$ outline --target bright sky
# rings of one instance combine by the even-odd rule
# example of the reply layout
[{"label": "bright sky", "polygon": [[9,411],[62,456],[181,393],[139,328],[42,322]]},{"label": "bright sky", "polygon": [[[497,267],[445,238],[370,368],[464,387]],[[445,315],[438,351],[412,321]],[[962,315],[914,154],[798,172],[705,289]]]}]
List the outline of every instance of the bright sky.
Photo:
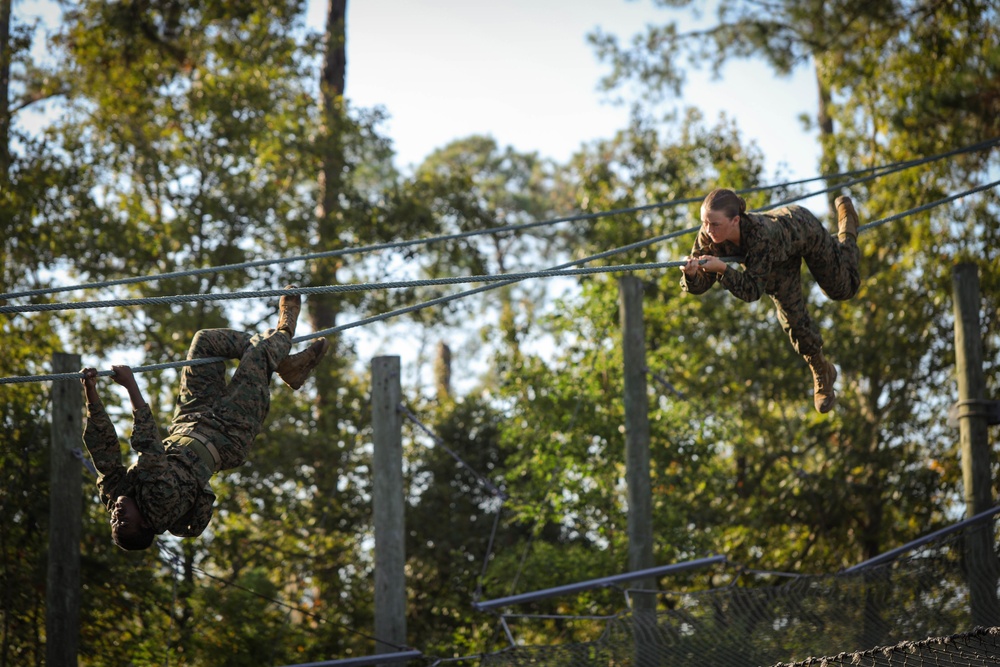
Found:
[{"label": "bright sky", "polygon": [[[627,123],[627,109],[606,104],[595,86],[608,69],[599,63],[585,36],[598,26],[626,41],[649,23],[660,24],[674,18],[694,27],[691,12],[655,8],[651,0],[390,0],[348,0],[346,96],[359,106],[384,105],[391,117],[386,133],[394,140],[401,168],[421,161],[427,154],[452,140],[474,134],[489,134],[501,144],[564,161],[585,142],[610,137]],[[817,175],[818,151],[816,139],[801,130],[800,114],[816,115],[816,86],[807,65],[788,78],[779,78],[761,62],[738,61],[725,68],[722,81],[712,81],[709,71],[691,70],[681,104],[699,107],[711,122],[724,110],[745,134],[762,146],[769,171],[784,162],[796,178]],[[326,22],[327,1],[309,0],[309,26],[320,31]],[[701,23],[712,22],[714,15],[706,11]]]},{"label": "bright sky", "polygon": [[[687,30],[696,26],[690,12],[655,8],[650,0],[357,0],[347,0],[347,96],[359,107],[384,106],[391,116],[385,130],[394,143],[399,167],[413,166],[450,141],[476,134],[491,135],[502,145],[564,161],[585,142],[611,137],[627,123],[627,109],[609,104],[596,89],[599,78],[607,72],[586,42],[586,35],[598,26],[626,41],[648,24],[662,24],[675,17]],[[789,78],[779,78],[760,61],[740,61],[729,64],[718,82],[705,70],[691,70],[680,105],[699,107],[711,123],[724,111],[734,120],[747,139],[755,140],[764,152],[769,172],[784,164],[793,178],[816,176],[819,152],[815,136],[802,131],[799,115],[816,116],[816,86],[807,64]],[[61,16],[55,0],[21,0],[14,5],[15,17],[22,22],[40,18],[52,26]],[[327,0],[307,0],[307,26],[318,33],[325,28]],[[22,113],[20,123],[44,123],[44,118]],[[712,23],[715,14],[709,9],[702,11],[701,24]],[[37,43],[38,57],[44,57],[46,45]]]}]

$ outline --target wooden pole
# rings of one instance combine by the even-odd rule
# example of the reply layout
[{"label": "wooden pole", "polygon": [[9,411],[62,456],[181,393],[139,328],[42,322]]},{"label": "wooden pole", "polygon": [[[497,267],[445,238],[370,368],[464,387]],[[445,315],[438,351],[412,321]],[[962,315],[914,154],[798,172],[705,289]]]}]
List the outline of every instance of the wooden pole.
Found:
[{"label": "wooden pole", "polygon": [[[47,570],[46,611],[46,664],[72,667],[77,665],[81,587],[80,542],[82,515],[82,475],[81,462],[72,454],[82,444],[83,394],[81,384],[75,380],[53,381],[52,390],[52,421],[51,425],[49,547]],[[54,353],[52,364],[53,373],[79,372],[82,358],[76,354]]]},{"label": "wooden pole", "polygon": [[372,363],[372,416],[374,449],[373,458],[373,505],[375,540],[375,637],[377,654],[393,652],[406,645],[406,615],[404,497],[402,470],[402,415],[399,409],[401,398],[400,375],[400,360],[398,356],[376,357]]},{"label": "wooden pole", "polygon": [[[628,504],[629,568],[632,572],[653,567],[652,500],[650,470],[650,433],[648,415],[649,406],[647,392],[642,282],[634,276],[625,276],[619,279],[620,301],[620,317],[623,341],[626,475]],[[648,611],[655,609],[655,595],[635,594],[632,609]],[[635,588],[654,590],[656,581],[648,578],[636,581]]]},{"label": "wooden pole", "polygon": [[[978,266],[968,263],[956,265],[953,273],[956,367],[959,400],[958,413],[966,515],[970,517],[993,507],[991,465],[986,412],[982,408],[985,398],[985,380],[983,371],[982,336],[979,317],[980,301]],[[974,626],[991,627],[1000,623],[1000,610],[996,596],[997,564],[993,548],[994,536],[992,521],[985,521],[966,531],[966,556],[968,564],[968,580]]]}]

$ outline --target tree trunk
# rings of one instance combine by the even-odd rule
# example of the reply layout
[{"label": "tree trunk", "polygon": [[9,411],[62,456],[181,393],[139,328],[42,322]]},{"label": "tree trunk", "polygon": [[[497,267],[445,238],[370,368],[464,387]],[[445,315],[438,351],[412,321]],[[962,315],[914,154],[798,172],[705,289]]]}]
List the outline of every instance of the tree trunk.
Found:
[{"label": "tree trunk", "polygon": [[[315,233],[313,251],[320,252],[338,249],[341,244],[339,237],[343,216],[340,199],[344,186],[345,160],[343,146],[344,116],[346,0],[329,0],[325,44],[324,63],[320,77],[321,112],[322,122],[316,147],[320,158]],[[340,432],[338,392],[344,368],[343,356],[340,352],[339,336],[328,336],[331,348],[321,364],[313,372],[316,390],[314,412],[316,433],[333,434]],[[350,451],[347,447],[332,449],[315,479],[318,502],[329,506],[320,525],[321,532],[331,537],[339,531],[326,523],[328,514],[339,507],[337,483]],[[336,294],[315,294],[308,297],[304,302],[313,332],[334,328],[341,301]],[[333,606],[342,599],[343,587],[334,570],[321,573],[315,579],[317,604]],[[311,261],[309,283],[314,286],[338,284],[337,272],[341,264],[339,257]],[[341,543],[341,538],[334,538],[333,543]]]},{"label": "tree trunk", "polygon": [[[832,104],[832,96],[830,88],[824,77],[823,69],[822,56],[814,53],[815,72],[818,95],[818,106],[817,123],[820,134],[821,158],[820,170],[824,174],[833,174],[839,171],[836,155],[833,119],[830,114],[830,108]],[[830,191],[827,195],[828,204],[832,218],[836,221],[837,214],[834,202],[839,193]]]},{"label": "tree trunk", "polygon": [[9,144],[10,113],[9,90],[10,65],[11,61],[10,44],[10,32],[12,0],[0,0],[0,181],[6,188],[9,178],[10,159]]},{"label": "tree trunk", "polygon": [[451,351],[449,346],[442,340],[438,345],[435,366],[435,378],[438,402],[442,404],[451,400],[452,393],[451,384],[451,377],[452,373],[451,362]]},{"label": "tree trunk", "polygon": [[[320,86],[323,121],[320,136],[321,163],[315,244],[317,252],[335,249],[339,246],[339,228],[342,217],[339,200],[342,191],[345,162],[342,136],[344,123],[344,96],[346,65],[346,0],[329,0],[327,24],[325,60],[321,75]],[[338,298],[334,295],[312,295],[307,302],[311,324],[315,332],[334,327],[338,309]],[[337,284],[337,270],[340,265],[339,257],[313,261],[311,271],[311,283],[316,286]],[[319,371],[316,375],[319,406],[332,404],[334,399],[331,393],[336,391],[335,373]],[[332,371],[337,366],[328,363],[325,368]],[[337,341],[332,340],[335,351]]]}]

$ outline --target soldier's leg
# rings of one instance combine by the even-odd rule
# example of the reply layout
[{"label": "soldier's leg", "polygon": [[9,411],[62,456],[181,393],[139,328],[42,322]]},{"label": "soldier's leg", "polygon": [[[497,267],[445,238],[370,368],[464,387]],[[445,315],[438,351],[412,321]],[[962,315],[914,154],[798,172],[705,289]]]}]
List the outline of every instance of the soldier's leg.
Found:
[{"label": "soldier's leg", "polygon": [[[224,394],[226,387],[225,376],[226,372],[224,362],[219,362],[183,367],[181,374],[180,387],[174,414],[174,421],[186,421],[185,417],[195,418],[197,414],[209,411],[217,399]],[[189,360],[202,358],[219,357],[226,359],[240,359],[250,344],[251,334],[230,329],[208,329],[198,331],[193,338],[187,356]]]},{"label": "soldier's leg", "polygon": [[222,461],[221,470],[239,466],[245,461],[255,438],[259,433],[269,411],[270,401],[270,380],[281,361],[287,356],[291,346],[291,338],[283,331],[269,330],[265,333],[253,336],[228,386],[213,407],[214,416],[224,427],[225,441],[217,444]]},{"label": "soldier's leg", "polygon": [[846,300],[855,296],[860,286],[860,251],[857,245],[856,236],[843,236],[841,241],[829,233],[819,220],[804,208],[798,208],[796,215],[801,226],[808,230],[807,247],[804,256],[807,266],[820,287],[829,298],[835,300]]},{"label": "soldier's leg", "polygon": [[807,362],[814,380],[814,405],[819,412],[826,413],[832,409],[836,401],[834,386],[837,376],[836,368],[823,356],[823,341],[818,328],[808,313],[801,285],[801,276],[789,276],[777,282],[777,288],[771,296],[775,304],[779,320],[790,339],[794,348]]},{"label": "soldier's leg", "polygon": [[822,350],[823,340],[818,327],[808,313],[801,283],[801,274],[779,277],[775,282],[775,289],[770,295],[775,306],[779,322],[797,353],[805,357],[815,354]]}]

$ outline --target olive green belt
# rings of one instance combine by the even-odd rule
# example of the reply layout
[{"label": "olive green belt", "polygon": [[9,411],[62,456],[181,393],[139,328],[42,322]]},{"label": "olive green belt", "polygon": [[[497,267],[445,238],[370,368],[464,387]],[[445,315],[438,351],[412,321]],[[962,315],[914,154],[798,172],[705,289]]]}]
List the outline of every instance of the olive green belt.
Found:
[{"label": "olive green belt", "polygon": [[195,434],[189,434],[178,437],[177,442],[179,446],[186,447],[196,453],[199,457],[213,473],[218,471],[221,465],[221,458],[216,447],[212,443],[203,440]]}]

